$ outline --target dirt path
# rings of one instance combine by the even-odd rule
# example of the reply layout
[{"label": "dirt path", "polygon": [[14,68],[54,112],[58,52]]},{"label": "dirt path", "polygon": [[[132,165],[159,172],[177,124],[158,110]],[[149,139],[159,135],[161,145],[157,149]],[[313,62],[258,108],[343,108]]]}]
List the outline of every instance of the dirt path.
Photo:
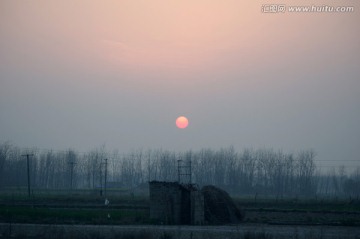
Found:
[{"label": "dirt path", "polygon": [[[146,225],[132,226],[134,225],[120,226],[76,225],[61,225],[27,224],[16,224],[0,223],[0,238],[18,237],[25,238],[94,238],[120,238],[131,235],[134,236],[130,238],[153,238],[151,239],[160,238],[187,239],[222,238],[243,238],[246,234],[248,238],[306,238],[312,238],[333,239],[337,238],[356,239],[360,239],[360,227],[324,226],[293,226],[279,225],[257,224],[244,224],[236,226],[160,226]],[[259,237],[261,236],[273,236],[271,237]]]}]

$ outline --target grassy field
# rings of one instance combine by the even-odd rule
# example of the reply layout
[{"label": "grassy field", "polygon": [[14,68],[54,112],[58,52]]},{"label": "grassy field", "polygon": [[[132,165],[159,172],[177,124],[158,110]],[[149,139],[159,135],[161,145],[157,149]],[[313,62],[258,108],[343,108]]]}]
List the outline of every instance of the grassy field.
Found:
[{"label": "grassy field", "polygon": [[[323,235],[323,228],[330,228],[336,232],[340,230],[357,230],[360,225],[360,202],[356,200],[325,199],[321,200],[309,199],[299,199],[295,200],[290,198],[279,200],[272,198],[264,198],[238,197],[234,198],[235,203],[245,212],[244,222],[240,225],[232,226],[232,232],[219,234],[217,229],[201,229],[193,231],[192,227],[184,231],[184,227],[175,228],[170,231],[165,228],[160,229],[156,226],[147,229],[129,230],[135,225],[146,228],[153,223],[149,219],[149,202],[147,194],[134,194],[124,190],[108,193],[109,205],[104,205],[105,197],[101,196],[95,191],[77,191],[71,194],[67,191],[37,191],[29,198],[25,191],[18,190],[14,192],[10,190],[0,193],[0,238],[57,238],[100,238],[134,239],[138,238],[147,239],[188,239],[202,238],[233,239],[264,239],[299,238],[319,239],[336,238],[340,239],[351,238],[358,238],[356,232],[347,236],[337,232],[335,237],[324,229],[328,236]],[[288,228],[287,234],[282,235],[278,234],[276,227],[282,230]],[[314,228],[305,233],[297,228]],[[26,224],[35,224],[40,225],[31,227]],[[266,227],[276,228],[270,230]]]},{"label": "grassy field", "polygon": [[[149,203],[147,194],[141,194],[135,195],[124,190],[119,190],[115,192],[110,190],[108,194],[110,202],[107,206],[104,204],[105,198],[100,196],[96,191],[85,190],[74,193],[70,195],[68,191],[38,191],[29,198],[25,190],[18,190],[14,192],[8,190],[0,193],[0,222],[62,224],[85,224],[108,225],[138,225],[151,224],[149,217]],[[360,226],[360,202],[356,200],[302,199],[291,199],[291,198],[279,200],[272,198],[255,199],[250,197],[237,197],[233,200],[245,213],[244,223],[259,223],[301,225],[307,224],[310,225],[327,225]]]},{"label": "grassy field", "polygon": [[248,223],[265,223],[291,225],[327,225],[356,226],[360,226],[360,201],[353,200],[325,199],[318,200],[316,199],[300,199],[302,200],[286,199],[281,200],[271,199],[251,200],[244,198],[237,198],[235,200],[238,206],[244,210],[246,214],[244,221]]},{"label": "grassy field", "polygon": [[59,224],[144,224],[149,223],[148,217],[148,213],[143,210],[130,210],[108,209],[107,208],[101,209],[97,209],[59,208],[50,208],[26,206],[0,206],[0,222],[32,223]]},{"label": "grassy field", "polygon": [[255,199],[249,197],[245,198],[238,197],[234,199],[239,206],[245,208],[262,208],[284,210],[302,210],[335,211],[347,211],[360,212],[360,200],[354,199],[338,199],[334,198],[330,199],[295,199],[289,198],[281,199],[267,198],[259,199],[253,200]]}]

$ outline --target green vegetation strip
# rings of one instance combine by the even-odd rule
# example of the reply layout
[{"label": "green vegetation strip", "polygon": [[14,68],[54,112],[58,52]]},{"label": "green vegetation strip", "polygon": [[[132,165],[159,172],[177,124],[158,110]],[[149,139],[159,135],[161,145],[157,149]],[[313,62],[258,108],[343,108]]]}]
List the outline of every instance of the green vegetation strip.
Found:
[{"label": "green vegetation strip", "polygon": [[49,208],[20,207],[14,206],[0,206],[0,221],[4,222],[33,223],[73,223],[75,222],[79,224],[131,224],[144,223],[147,219],[146,213],[142,211],[128,210],[110,210],[106,208],[102,209],[71,209]]},{"label": "green vegetation strip", "polygon": [[276,200],[272,199],[268,200],[258,200],[244,199],[238,198],[234,200],[239,207],[248,210],[264,210],[277,211],[281,210],[288,211],[299,211],[297,212],[306,211],[333,212],[345,212],[349,213],[352,212],[356,213],[360,213],[360,200],[353,201],[347,200],[286,200]]}]

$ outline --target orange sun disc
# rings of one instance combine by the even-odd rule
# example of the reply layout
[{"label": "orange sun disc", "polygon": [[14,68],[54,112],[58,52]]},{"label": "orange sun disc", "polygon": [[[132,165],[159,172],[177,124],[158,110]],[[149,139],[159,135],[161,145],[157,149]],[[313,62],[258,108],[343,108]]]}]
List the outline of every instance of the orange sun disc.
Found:
[{"label": "orange sun disc", "polygon": [[187,127],[189,122],[187,118],[183,116],[181,116],[177,118],[176,121],[176,126],[181,129],[183,129]]}]

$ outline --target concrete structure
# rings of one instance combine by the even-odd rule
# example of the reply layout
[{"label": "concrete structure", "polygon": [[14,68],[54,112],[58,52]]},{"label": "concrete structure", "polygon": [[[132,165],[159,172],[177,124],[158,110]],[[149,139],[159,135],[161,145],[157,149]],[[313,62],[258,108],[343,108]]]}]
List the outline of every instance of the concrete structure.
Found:
[{"label": "concrete structure", "polygon": [[201,225],[204,224],[204,196],[198,188],[192,184],[180,184],[177,182],[163,182],[153,181],[149,182],[150,196],[150,218],[154,223],[165,224]]}]

